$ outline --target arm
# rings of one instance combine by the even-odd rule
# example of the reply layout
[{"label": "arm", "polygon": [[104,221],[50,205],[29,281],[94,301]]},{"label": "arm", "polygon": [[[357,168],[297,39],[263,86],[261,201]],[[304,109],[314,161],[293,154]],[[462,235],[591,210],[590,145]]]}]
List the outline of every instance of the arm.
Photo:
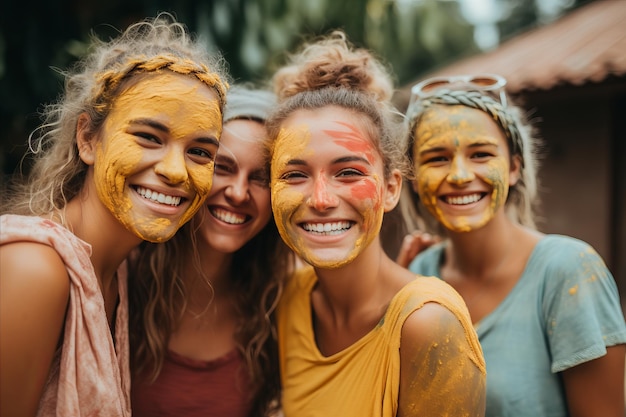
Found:
[{"label": "arm", "polygon": [[419,231],[414,231],[414,232],[405,236],[396,259],[396,263],[405,268],[408,268],[412,260],[420,253],[442,239],[432,236],[431,234]]},{"label": "arm", "polygon": [[61,333],[69,297],[70,281],[64,264],[55,250],[49,246],[28,242],[17,242],[0,246],[0,348],[0,416],[35,416],[42,392]]},{"label": "arm", "polygon": [[[569,415],[576,417],[601,416],[606,417],[624,417],[624,371],[626,350],[625,339],[625,324],[615,280],[602,259],[593,248],[583,242],[563,239],[559,245],[552,248],[556,255],[550,257],[551,261],[546,268],[548,286],[544,297],[545,321],[547,325],[544,331],[550,344],[552,367],[562,378]],[[579,364],[571,367],[572,362]],[[606,345],[606,354],[602,354]]]},{"label": "arm", "polygon": [[623,417],[625,409],[624,396],[624,373],[626,349],[626,345],[607,347],[607,354],[594,360],[589,361],[568,369],[562,372],[570,415],[574,417],[589,417],[593,416],[616,417]]},{"label": "arm", "polygon": [[442,417],[476,417],[483,416],[485,411],[485,399],[486,377],[481,351],[476,352],[468,340],[476,337],[472,329],[468,334],[454,314],[446,308],[436,303],[428,303],[408,317],[403,326],[400,353],[401,368],[400,373],[399,406],[398,417],[415,417],[419,416]]}]

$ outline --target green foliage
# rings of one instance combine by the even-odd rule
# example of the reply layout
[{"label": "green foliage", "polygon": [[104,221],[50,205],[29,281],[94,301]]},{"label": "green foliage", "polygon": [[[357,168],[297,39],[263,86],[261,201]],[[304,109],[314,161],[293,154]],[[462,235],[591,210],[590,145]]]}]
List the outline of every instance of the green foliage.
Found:
[{"label": "green foliage", "polygon": [[[83,0],[79,2],[31,0],[26,10],[16,7],[0,12],[0,148],[0,167],[5,174],[13,173],[24,150],[28,135],[39,122],[36,111],[43,103],[52,102],[61,91],[62,77],[56,68],[65,69],[85,52],[91,32],[102,38],[112,36],[130,23],[156,14],[161,11],[170,11],[206,42],[208,48],[222,51],[230,66],[231,73],[236,81],[262,82],[269,79],[274,70],[284,62],[286,52],[291,51],[304,40],[342,28],[353,43],[373,50],[389,64],[397,77],[398,85],[406,84],[432,68],[478,51],[472,39],[473,27],[462,18],[457,1],[429,0],[174,0]],[[534,23],[537,18],[532,2],[525,0],[499,0],[519,8],[501,26],[502,33],[511,34]]]}]

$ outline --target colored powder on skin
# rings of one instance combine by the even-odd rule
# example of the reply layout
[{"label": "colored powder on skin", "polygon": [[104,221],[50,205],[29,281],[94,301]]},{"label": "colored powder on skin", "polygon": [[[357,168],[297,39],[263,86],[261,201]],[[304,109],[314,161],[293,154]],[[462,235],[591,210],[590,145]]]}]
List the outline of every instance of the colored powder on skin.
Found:
[{"label": "colored powder on skin", "polygon": [[364,182],[351,188],[351,195],[356,197],[362,201],[370,201],[374,204],[370,207],[363,207],[360,213],[363,219],[361,228],[361,234],[355,243],[353,248],[347,256],[343,259],[334,263],[325,264],[325,268],[337,268],[353,262],[359,256],[363,249],[369,246],[379,234],[382,225],[384,214],[383,198],[384,194],[384,186],[378,175],[373,175],[373,180]]},{"label": "colored powder on skin", "polygon": [[154,243],[160,243],[168,240],[168,236],[161,236],[161,232],[167,228],[171,227],[172,223],[169,219],[161,218],[136,218],[135,220],[139,227],[137,228],[144,231],[141,237],[145,240],[149,240]]},{"label": "colored powder on skin", "polygon": [[[351,187],[351,193],[353,197],[363,200],[367,199],[371,200],[375,199],[378,194],[377,184],[372,181],[366,180],[361,183]],[[380,206],[380,203],[376,204]]]},{"label": "colored powder on skin", "polygon": [[355,243],[354,248],[342,263],[344,265],[351,262],[361,253],[363,249],[370,245],[379,234],[383,222],[384,214],[383,198],[384,194],[383,186],[378,176],[374,175],[374,183],[370,183],[372,188],[368,187],[369,197],[364,197],[369,199],[375,203],[370,209],[364,210],[361,214],[363,219],[361,235]]},{"label": "colored powder on skin", "polygon": [[[292,217],[297,212],[297,208],[304,203],[304,197],[301,193],[289,191],[289,185],[280,180],[280,175],[287,170],[288,162],[295,158],[305,158],[312,153],[306,149],[311,139],[311,135],[308,126],[300,126],[296,128],[282,129],[279,134],[274,144],[271,163],[271,176],[272,206],[279,232],[288,246],[304,259],[311,263],[316,263],[312,254],[295,231],[290,231],[298,221]],[[377,186],[381,181],[375,176],[375,182],[356,186],[350,191],[375,202],[373,209],[364,214],[363,233],[356,241],[354,247],[348,255],[341,260],[333,261],[325,261],[317,266],[330,269],[337,268],[353,261],[360,252],[362,248],[367,246],[378,234],[384,213],[381,202],[382,188]],[[324,130],[326,134],[336,137],[336,143],[352,151],[356,150],[363,153],[364,157],[373,164],[375,160],[372,150],[371,143],[358,134],[358,130],[348,124],[337,122],[348,127],[352,133],[348,133],[346,139],[346,132],[340,131]],[[317,195],[316,198],[327,198],[323,195]],[[321,187],[325,184],[315,184]],[[323,191],[315,189],[316,193]]]},{"label": "colored powder on skin", "polygon": [[279,233],[287,244],[292,250],[296,251],[299,243],[294,241],[297,237],[296,233],[289,233],[291,221],[291,215],[295,212],[293,208],[301,206],[304,202],[304,195],[299,192],[294,192],[289,190],[289,185],[282,182],[276,182],[271,185],[273,212],[276,218],[276,223]]},{"label": "colored powder on skin", "polygon": [[211,135],[219,138],[221,134],[221,114],[216,93],[193,78],[186,78],[168,71],[143,80],[130,87],[118,97],[103,127],[103,138],[98,144],[97,150],[99,159],[94,168],[97,191],[104,205],[128,228],[144,240],[155,241],[162,241],[172,236],[179,227],[190,219],[201,206],[211,188],[214,163],[196,164],[187,161],[182,149],[169,152],[179,152],[180,156],[168,155],[162,164],[175,164],[166,168],[181,183],[176,186],[193,196],[191,203],[174,228],[170,220],[159,217],[139,219],[133,217],[133,207],[126,184],[128,177],[136,174],[143,156],[150,151],[140,146],[132,133],[130,122],[135,119],[147,118],[155,118],[170,129],[168,135],[171,141],[181,141],[197,132],[211,132]]},{"label": "colored powder on skin", "polygon": [[280,175],[285,171],[288,164],[293,155],[298,155],[305,154],[305,150],[310,139],[310,134],[306,126],[302,126],[292,129],[281,129],[278,136],[275,141],[273,146],[271,162],[271,183],[272,207],[279,233],[285,242],[292,250],[296,251],[295,242],[292,241],[294,237],[286,230],[291,221],[290,217],[293,212],[293,208],[302,204],[304,200],[302,193],[289,191],[290,186],[280,179]]},{"label": "colored powder on skin", "polygon": [[326,169],[321,169],[315,183],[313,192],[313,196],[316,202],[322,206],[325,207],[331,206],[335,204],[336,200],[332,194],[328,192],[328,182],[326,178]]},{"label": "colored powder on skin", "polygon": [[336,123],[347,128],[349,132],[342,131],[326,130],[322,131],[331,137],[335,138],[335,142],[336,144],[345,148],[350,151],[362,153],[365,159],[372,165],[374,165],[376,159],[372,145],[365,135],[361,134],[357,127],[349,123],[336,121]]},{"label": "colored powder on skin", "polygon": [[[453,225],[438,206],[437,191],[440,185],[446,178],[451,173],[445,172],[446,177],[432,178],[428,176],[429,168],[420,166],[422,150],[433,149],[448,149],[448,143],[452,142],[456,159],[464,151],[460,148],[466,143],[470,144],[474,142],[485,143],[493,142],[497,146],[498,142],[490,139],[486,140],[482,136],[474,137],[471,133],[475,131],[471,120],[467,119],[473,109],[468,109],[463,106],[451,106],[445,107],[437,106],[425,112],[415,132],[416,143],[413,148],[413,157],[416,164],[417,172],[419,193],[424,204],[439,222],[449,229],[461,232],[467,232],[483,226],[492,218],[499,208],[505,204],[509,188],[509,167],[505,155],[500,155],[487,163],[487,172],[480,178],[493,187],[489,211],[484,212],[481,218],[473,221],[463,216],[456,217]],[[474,175],[469,172],[460,171],[460,176],[451,178],[455,181],[460,181],[466,176]],[[461,131],[468,136],[458,136]]]},{"label": "colored powder on skin", "polygon": [[[437,335],[438,342],[433,342],[425,346],[415,355],[410,364],[415,376],[409,388],[409,392],[419,392],[422,397],[434,399],[426,403],[416,400],[415,404],[409,404],[409,408],[413,407],[415,412],[426,415],[435,415],[443,408],[450,409],[446,406],[442,407],[441,401],[456,401],[455,398],[462,398],[472,404],[483,394],[476,390],[477,397],[473,398],[466,395],[456,395],[452,391],[442,397],[440,392],[429,392],[429,387],[439,387],[443,385],[463,389],[484,385],[485,366],[480,349],[477,344],[459,342],[459,333],[450,334],[449,323],[445,320],[432,324],[440,326],[438,330],[433,330]],[[457,317],[465,315],[463,305],[449,305],[448,307]],[[470,340],[466,333],[472,330],[468,319],[463,326],[466,336],[465,340]],[[479,373],[467,366],[468,357],[481,372]],[[457,409],[461,410],[466,404],[459,402]],[[442,381],[456,381],[451,384]],[[440,371],[443,365],[445,372]],[[458,366],[451,366],[451,364],[458,364]]]},{"label": "colored powder on skin", "polygon": [[[324,130],[324,132],[331,137],[335,138],[334,142],[339,146],[341,146],[352,152],[360,153],[371,165],[375,165],[376,160],[375,156],[376,154],[370,140],[360,133],[357,127],[349,123],[337,121],[336,123],[347,128],[350,132],[329,130]],[[352,195],[357,198],[364,200],[365,199],[375,200],[377,193],[377,183],[369,181],[356,185],[352,189]],[[380,201],[376,206],[380,208]]]},{"label": "colored powder on skin", "polygon": [[[373,216],[363,213],[364,218],[363,227],[363,235],[357,240],[354,250],[342,264],[350,262],[361,252],[361,248],[370,244],[374,239],[382,225],[382,219],[385,211],[381,210],[383,193],[382,186],[379,187],[380,181],[378,177],[374,175],[374,182],[366,180],[361,183],[356,185],[351,188],[351,195],[361,200],[369,200],[374,202],[371,213]],[[336,121],[336,123],[347,128],[348,132],[342,131],[324,130],[324,132],[335,139],[336,144],[343,147],[352,152],[360,153],[373,167],[376,163],[376,151],[371,141],[355,125],[346,122]]]}]

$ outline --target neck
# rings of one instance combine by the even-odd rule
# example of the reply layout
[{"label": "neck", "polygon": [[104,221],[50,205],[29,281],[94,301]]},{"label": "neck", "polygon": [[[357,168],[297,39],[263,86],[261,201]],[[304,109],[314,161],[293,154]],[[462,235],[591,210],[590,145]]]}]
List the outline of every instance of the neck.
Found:
[{"label": "neck", "polygon": [[446,250],[446,263],[451,267],[463,273],[467,277],[484,277],[490,275],[485,273],[491,271],[506,261],[507,255],[515,252],[514,247],[522,239],[523,227],[514,223],[502,212],[483,227],[469,232],[462,233],[448,232],[450,242]]},{"label": "neck", "polygon": [[[95,274],[99,282],[101,289],[109,289],[114,283],[115,274],[118,268],[134,247],[141,243],[141,239],[125,228],[108,210],[103,211],[101,207],[95,207],[90,200],[79,195],[67,204],[64,211],[65,226],[75,234],[80,239],[91,245],[92,250],[91,259]],[[92,214],[98,212],[103,215]]]},{"label": "neck", "polygon": [[347,316],[361,311],[369,306],[386,305],[397,291],[405,282],[399,282],[398,278],[400,274],[393,272],[397,266],[384,252],[377,238],[350,263],[339,268],[331,269],[315,268],[318,282],[315,292],[322,296],[336,316]]},{"label": "neck", "polygon": [[[231,271],[233,254],[227,254],[216,251],[209,246],[199,235],[197,240],[199,259],[199,267],[203,274],[202,280],[209,282],[213,289],[213,293],[218,296],[221,293],[229,293],[231,286]],[[186,275],[192,280],[196,281],[200,278],[194,268],[190,268],[190,273]],[[189,265],[195,265],[190,260]]]}]

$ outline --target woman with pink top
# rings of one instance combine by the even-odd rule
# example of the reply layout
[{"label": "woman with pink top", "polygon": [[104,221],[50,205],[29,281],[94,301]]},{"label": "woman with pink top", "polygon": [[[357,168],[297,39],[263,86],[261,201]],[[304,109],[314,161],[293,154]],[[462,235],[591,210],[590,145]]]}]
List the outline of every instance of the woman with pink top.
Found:
[{"label": "woman with pink top", "polygon": [[161,242],[167,240],[200,209],[211,187],[214,162],[222,129],[222,116],[227,87],[221,58],[208,54],[202,46],[192,40],[184,27],[167,14],[135,24],[110,42],[95,41],[95,48],[66,77],[65,90],[58,102],[46,108],[44,124],[36,131],[37,139],[29,144],[36,160],[27,183],[13,187],[9,198],[5,194],[0,221],[0,306],[0,414],[4,416],[130,416],[130,387],[126,277],[117,267],[141,241]]}]

